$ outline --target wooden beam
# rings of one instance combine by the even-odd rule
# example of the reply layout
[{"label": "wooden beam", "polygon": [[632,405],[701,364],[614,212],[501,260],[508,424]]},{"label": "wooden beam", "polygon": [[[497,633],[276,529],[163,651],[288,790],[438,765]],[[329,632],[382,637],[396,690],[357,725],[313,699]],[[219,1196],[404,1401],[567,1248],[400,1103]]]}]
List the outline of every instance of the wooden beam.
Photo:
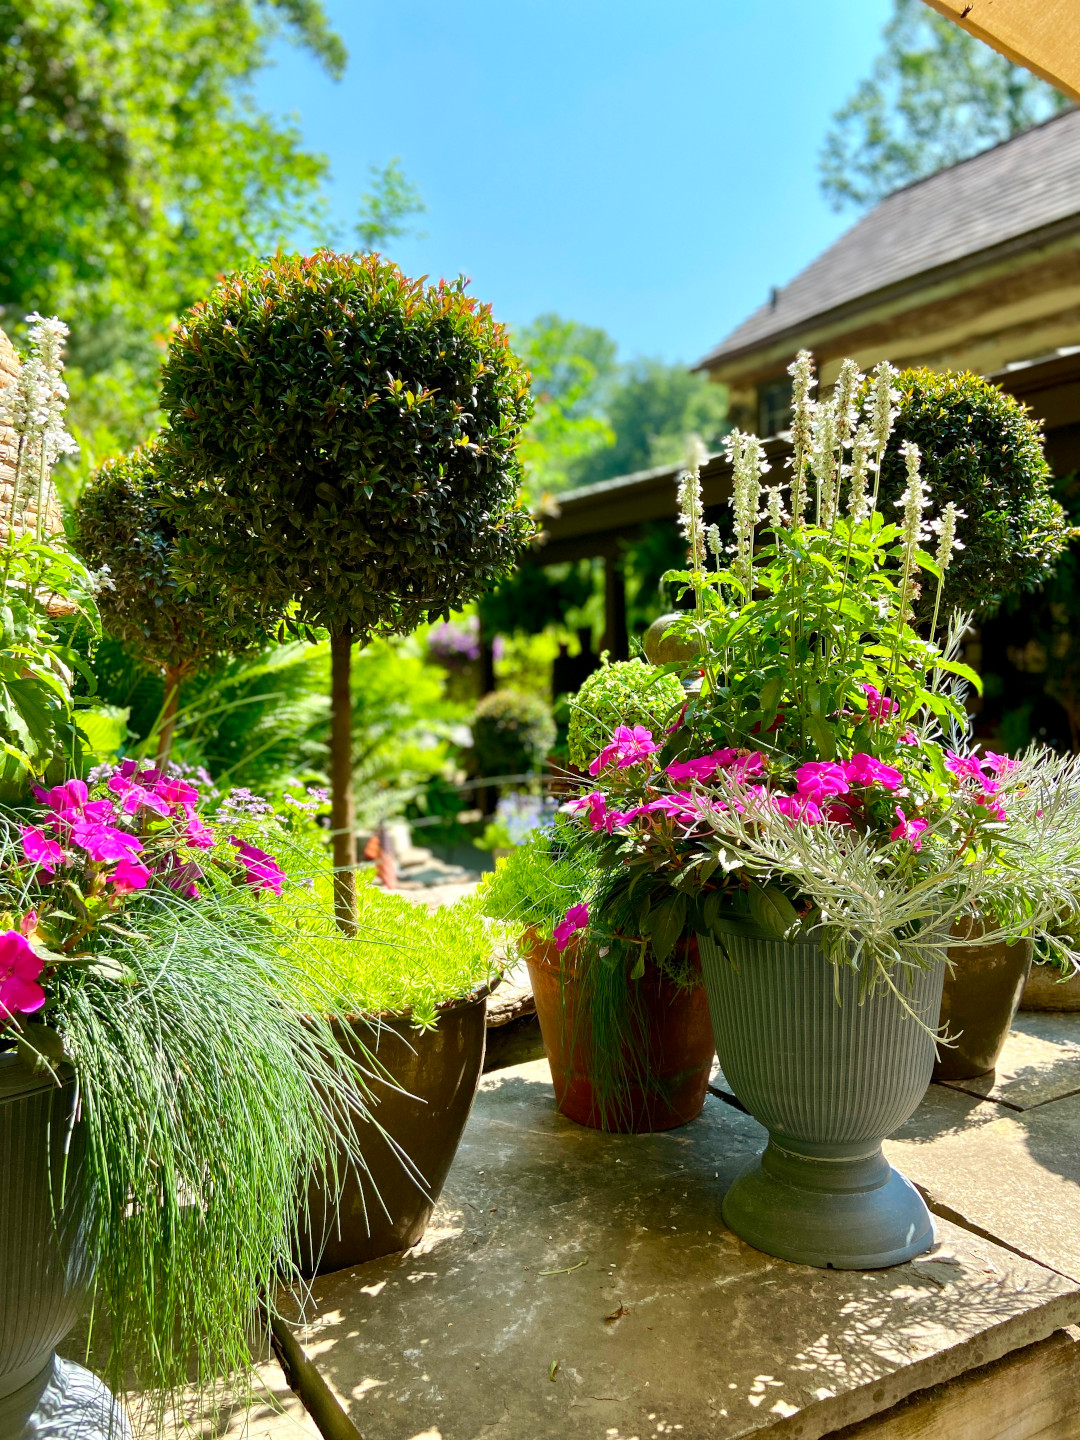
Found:
[{"label": "wooden beam", "polygon": [[1059,89],[1080,104],[1080,4],[1075,0],[925,0],[932,8],[996,50],[1011,61],[1024,66]]}]

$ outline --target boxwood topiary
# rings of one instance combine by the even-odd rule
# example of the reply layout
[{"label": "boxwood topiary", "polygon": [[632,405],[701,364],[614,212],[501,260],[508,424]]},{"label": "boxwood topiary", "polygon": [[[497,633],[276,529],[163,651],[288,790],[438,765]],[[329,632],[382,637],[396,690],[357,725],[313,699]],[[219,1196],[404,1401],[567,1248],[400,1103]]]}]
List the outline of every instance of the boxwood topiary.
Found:
[{"label": "boxwood topiary", "polygon": [[[922,474],[928,480],[932,514],[939,514],[950,499],[967,515],[957,526],[964,549],[955,554],[946,577],[943,605],[984,615],[995,608],[1004,595],[1033,590],[1047,577],[1068,540],[1063,510],[1053,495],[1051,473],[1043,452],[1040,428],[1020,402],[974,373],[940,373],[925,368],[901,371],[897,384],[901,399],[894,434],[885,456],[881,480],[885,514],[905,489],[906,475],[900,445],[913,440],[922,454]],[[933,586],[926,586],[920,610],[933,610]]]},{"label": "boxwood topiary", "polygon": [[458,283],[424,286],[376,255],[353,256],[320,251],[309,257],[279,256],[224,279],[207,300],[180,318],[163,374],[162,406],[170,418],[169,454],[178,462],[178,483],[160,503],[182,534],[176,566],[186,582],[214,585],[237,609],[263,602],[294,606],[295,619],[328,628],[333,656],[331,768],[339,915],[345,928],[355,927],[355,844],[351,797],[349,667],[352,638],[406,630],[475,598],[511,568],[534,527],[517,500],[521,469],[515,446],[530,410],[527,372],[510,350],[504,328]]},{"label": "boxwood topiary", "polygon": [[281,611],[259,599],[233,614],[214,588],[200,579],[191,589],[181,589],[172,570],[177,547],[177,530],[156,506],[167,486],[159,441],[122,458],[105,462],[81,493],[75,507],[73,547],[92,567],[108,567],[107,582],[98,594],[98,606],[105,628],[146,663],[164,669],[166,698],[158,744],[159,760],[168,756],[178,711],[180,686],[188,675],[220,654],[240,650],[265,642],[281,622]]},{"label": "boxwood topiary", "polygon": [[538,697],[507,689],[491,692],[479,701],[472,720],[474,763],[480,776],[515,775],[530,772],[539,772],[556,739],[556,729],[549,707]]},{"label": "boxwood topiary", "polygon": [[685,698],[682,686],[674,675],[661,672],[637,659],[609,664],[605,656],[600,667],[588,677],[570,703],[569,744],[569,762],[583,772],[608,741],[617,725],[646,726],[657,736],[676,718]]}]

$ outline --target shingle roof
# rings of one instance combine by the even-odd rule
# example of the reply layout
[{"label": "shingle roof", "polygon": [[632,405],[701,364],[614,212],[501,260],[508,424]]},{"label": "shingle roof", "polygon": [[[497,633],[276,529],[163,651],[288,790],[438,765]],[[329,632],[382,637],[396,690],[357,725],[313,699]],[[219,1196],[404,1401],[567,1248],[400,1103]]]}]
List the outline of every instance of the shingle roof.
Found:
[{"label": "shingle roof", "polygon": [[759,344],[835,308],[964,257],[984,251],[1080,213],[1080,110],[1071,110],[1019,136],[888,196],[783,288],[739,326],[701,362],[702,366]]}]

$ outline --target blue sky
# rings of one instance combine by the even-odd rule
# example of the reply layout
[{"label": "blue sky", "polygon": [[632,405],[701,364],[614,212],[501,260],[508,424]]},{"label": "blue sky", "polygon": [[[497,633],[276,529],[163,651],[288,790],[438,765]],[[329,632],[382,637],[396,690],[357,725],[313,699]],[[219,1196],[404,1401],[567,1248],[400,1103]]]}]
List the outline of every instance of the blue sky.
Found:
[{"label": "blue sky", "polygon": [[404,4],[327,0],[328,13],[351,52],[346,77],[335,85],[309,57],[280,44],[258,90],[263,105],[298,118],[306,143],[330,157],[333,216],[350,226],[368,181],[368,167],[397,156],[429,206],[419,225],[427,237],[399,240],[391,252],[409,273],[471,276],[473,290],[513,325],[549,309],[610,331],[625,358],[642,353],[692,363],[768,296],[769,286],[786,282],[855,218],[831,213],[817,191],[817,156],[829,118],[873,63],[890,0],[507,0],[413,0]]}]

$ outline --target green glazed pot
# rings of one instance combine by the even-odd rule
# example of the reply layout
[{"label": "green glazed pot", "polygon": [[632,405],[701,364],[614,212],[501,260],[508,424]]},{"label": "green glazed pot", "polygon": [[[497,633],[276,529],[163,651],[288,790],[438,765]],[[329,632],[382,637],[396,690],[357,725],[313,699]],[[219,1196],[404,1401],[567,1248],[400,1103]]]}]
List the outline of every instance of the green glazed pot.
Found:
[{"label": "green glazed pot", "polygon": [[[927,1250],[934,1242],[932,1219],[920,1194],[883,1158],[881,1141],[911,1117],[926,1092],[935,1058],[934,1036],[915,1021],[890,991],[879,989],[859,1003],[858,975],[850,969],[835,970],[815,943],[780,941],[749,926],[722,923],[717,936],[699,935],[698,940],[719,1059],[725,1077],[744,1106],[769,1132],[768,1148],[739,1175],[725,1198],[722,1217],[731,1230],[756,1248],[790,1261],[826,1268],[871,1269],[902,1263]],[[916,974],[906,1001],[929,1027],[937,1025],[944,971],[943,959]]]},{"label": "green glazed pot", "polygon": [[993,1072],[1010,1029],[1031,968],[1034,942],[1027,938],[1011,945],[1000,943],[950,949],[951,969],[945,978],[939,1024],[952,1043],[941,1046],[932,1079],[946,1081],[974,1078]]}]

